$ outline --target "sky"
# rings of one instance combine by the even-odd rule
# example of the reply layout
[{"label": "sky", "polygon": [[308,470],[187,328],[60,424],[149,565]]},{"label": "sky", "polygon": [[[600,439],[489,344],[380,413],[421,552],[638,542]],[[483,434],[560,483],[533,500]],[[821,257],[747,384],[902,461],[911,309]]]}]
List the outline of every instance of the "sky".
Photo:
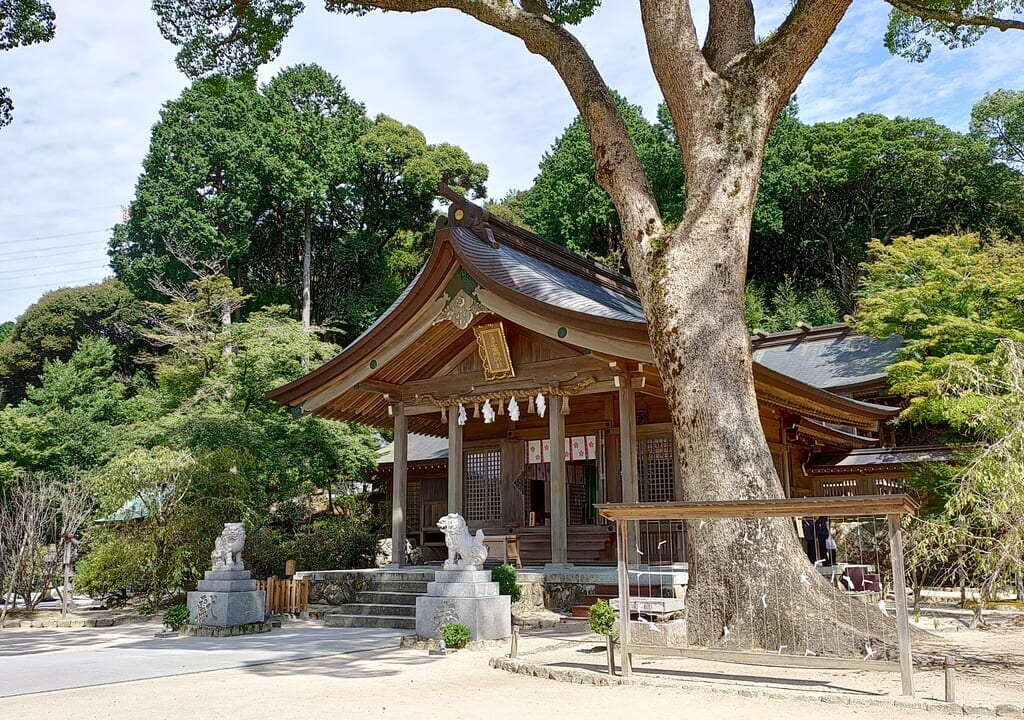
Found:
[{"label": "sky", "polygon": [[[189,82],[174,66],[175,48],[161,37],[148,2],[136,0],[50,0],[57,15],[57,34],[52,42],[0,53],[0,85],[9,86],[15,105],[15,123],[0,130],[0,323],[14,319],[48,290],[100,281],[111,274],[106,253],[110,230],[130,203],[161,105],[179,95]],[[264,82],[283,66],[316,62],[336,76],[372,116],[382,112],[421,129],[431,143],[453,142],[490,168],[489,195],[493,198],[531,186],[540,158],[577,113],[551,66],[527,51],[521,42],[451,10],[352,17],[326,13],[317,0],[310,0],[284,44],[281,57],[260,73]],[[950,52],[939,46],[923,65],[889,56],[881,45],[889,7],[879,0],[854,0],[851,10],[797,91],[801,119],[806,122],[837,120],[863,112],[933,118],[955,130],[966,131],[972,105],[993,89],[1024,89],[1024,35],[992,32],[974,47]],[[643,41],[637,3],[632,0],[605,0],[602,7],[576,30],[608,83],[653,118],[660,97]],[[756,2],[759,35],[768,34],[781,20],[789,2]],[[707,10],[694,7],[698,28]]]}]

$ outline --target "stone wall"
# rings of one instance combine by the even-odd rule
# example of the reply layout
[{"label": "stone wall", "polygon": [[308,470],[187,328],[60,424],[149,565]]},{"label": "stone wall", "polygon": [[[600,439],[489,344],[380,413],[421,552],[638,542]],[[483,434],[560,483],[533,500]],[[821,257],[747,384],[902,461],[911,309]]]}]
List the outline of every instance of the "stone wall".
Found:
[{"label": "stone wall", "polygon": [[353,570],[351,571],[342,571],[300,572],[296,574],[296,580],[307,576],[310,581],[310,588],[309,603],[314,604],[340,605],[355,602],[357,593],[367,588],[371,577],[371,571],[363,570]]}]

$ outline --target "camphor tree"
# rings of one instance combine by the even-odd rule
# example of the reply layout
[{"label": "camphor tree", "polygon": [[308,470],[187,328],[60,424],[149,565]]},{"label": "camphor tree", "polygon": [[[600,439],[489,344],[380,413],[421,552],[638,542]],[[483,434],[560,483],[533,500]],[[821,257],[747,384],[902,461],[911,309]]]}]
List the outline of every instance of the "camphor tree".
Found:
[{"label": "camphor tree", "polygon": [[[846,13],[851,0],[796,0],[779,27],[759,41],[755,35],[755,10],[751,0],[711,0],[706,38],[700,42],[688,0],[639,0],[651,64],[677,133],[686,179],[685,204],[680,222],[671,228],[665,222],[611,92],[583,45],[567,28],[595,12],[598,0],[384,0],[356,3],[328,0],[327,9],[341,13],[362,13],[374,8],[413,12],[452,7],[523,41],[529,51],[547,59],[564,83],[587,126],[599,184],[609,193],[620,219],[628,261],[647,317],[651,341],[672,413],[684,500],[781,498],[783,494],[758,418],[747,329],[744,320],[744,283],[752,213],[766,140],[774,121]],[[752,596],[754,581],[791,578],[807,568],[791,525],[779,521],[752,543],[741,542],[742,533],[725,522],[689,526],[690,548],[701,551],[690,558],[689,634],[697,643],[718,643],[728,625],[732,643],[802,646],[809,616],[822,616],[831,589],[822,581],[772,607],[773,637],[743,623],[738,608],[711,599]],[[187,71],[203,73],[241,61],[263,62],[275,53],[301,3],[296,0],[240,0],[227,6],[213,0],[155,0],[161,28],[168,40],[182,46],[178,64]],[[891,48],[921,57],[928,49],[917,40],[922,30],[953,46],[973,39],[974,27],[1024,28],[1024,21],[995,19],[995,11],[1019,9],[1015,0],[988,2],[891,0],[897,11],[888,40]]]}]

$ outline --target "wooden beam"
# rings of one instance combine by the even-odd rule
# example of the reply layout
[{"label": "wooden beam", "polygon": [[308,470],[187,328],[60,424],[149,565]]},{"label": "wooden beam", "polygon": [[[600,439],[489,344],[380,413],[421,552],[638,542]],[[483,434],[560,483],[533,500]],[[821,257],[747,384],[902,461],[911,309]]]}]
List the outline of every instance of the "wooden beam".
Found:
[{"label": "wooden beam", "polygon": [[871,496],[791,498],[772,500],[603,504],[597,506],[601,515],[611,520],[714,519],[740,517],[793,517],[831,515],[843,516],[870,515],[915,514],[919,507],[918,502],[906,495]]},{"label": "wooden beam", "polygon": [[567,489],[566,466],[564,459],[565,425],[565,416],[561,415],[562,397],[553,394],[548,396],[549,437],[551,450],[550,469],[551,537],[551,564],[562,565],[567,564]]},{"label": "wooden beam", "polygon": [[888,515],[888,524],[890,547],[890,556],[893,573],[893,589],[896,606],[896,625],[903,696],[913,696],[913,667],[910,642],[909,616],[905,580],[904,556],[900,522],[900,516],[894,513]]},{"label": "wooden beam", "polygon": [[451,408],[448,413],[448,437],[449,441],[447,503],[449,513],[464,513],[463,504],[463,428],[458,423],[458,408]]},{"label": "wooden beam", "polygon": [[395,400],[402,400],[401,386],[392,383],[388,383],[370,379],[365,379],[356,384],[355,388],[366,391],[384,395],[386,399]]},{"label": "wooden beam", "polygon": [[409,399],[424,395],[431,395],[436,398],[448,397],[454,395],[464,395],[491,390],[514,389],[521,387],[528,389],[553,382],[568,382],[580,374],[594,375],[598,373],[608,373],[605,364],[588,356],[578,356],[521,365],[516,368],[516,378],[495,382],[487,381],[482,371],[445,376],[437,376],[426,379],[409,381],[400,386],[405,398]]}]

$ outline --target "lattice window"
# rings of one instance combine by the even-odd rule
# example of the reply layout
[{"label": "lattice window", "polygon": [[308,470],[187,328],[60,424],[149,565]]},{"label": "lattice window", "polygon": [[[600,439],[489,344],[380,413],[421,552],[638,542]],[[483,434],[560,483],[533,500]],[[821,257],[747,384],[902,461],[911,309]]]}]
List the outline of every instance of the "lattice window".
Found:
[{"label": "lattice window", "polygon": [[406,510],[407,519],[406,523],[407,527],[407,533],[419,533],[421,529],[421,482],[410,483],[407,487]]},{"label": "lattice window", "polygon": [[500,451],[489,450],[480,452],[471,452],[466,454],[466,519],[470,522],[480,522],[501,519],[500,489],[501,473]]},{"label": "lattice window", "polygon": [[672,441],[671,437],[654,437],[638,440],[638,474],[640,502],[671,502],[675,500],[675,484]]}]

